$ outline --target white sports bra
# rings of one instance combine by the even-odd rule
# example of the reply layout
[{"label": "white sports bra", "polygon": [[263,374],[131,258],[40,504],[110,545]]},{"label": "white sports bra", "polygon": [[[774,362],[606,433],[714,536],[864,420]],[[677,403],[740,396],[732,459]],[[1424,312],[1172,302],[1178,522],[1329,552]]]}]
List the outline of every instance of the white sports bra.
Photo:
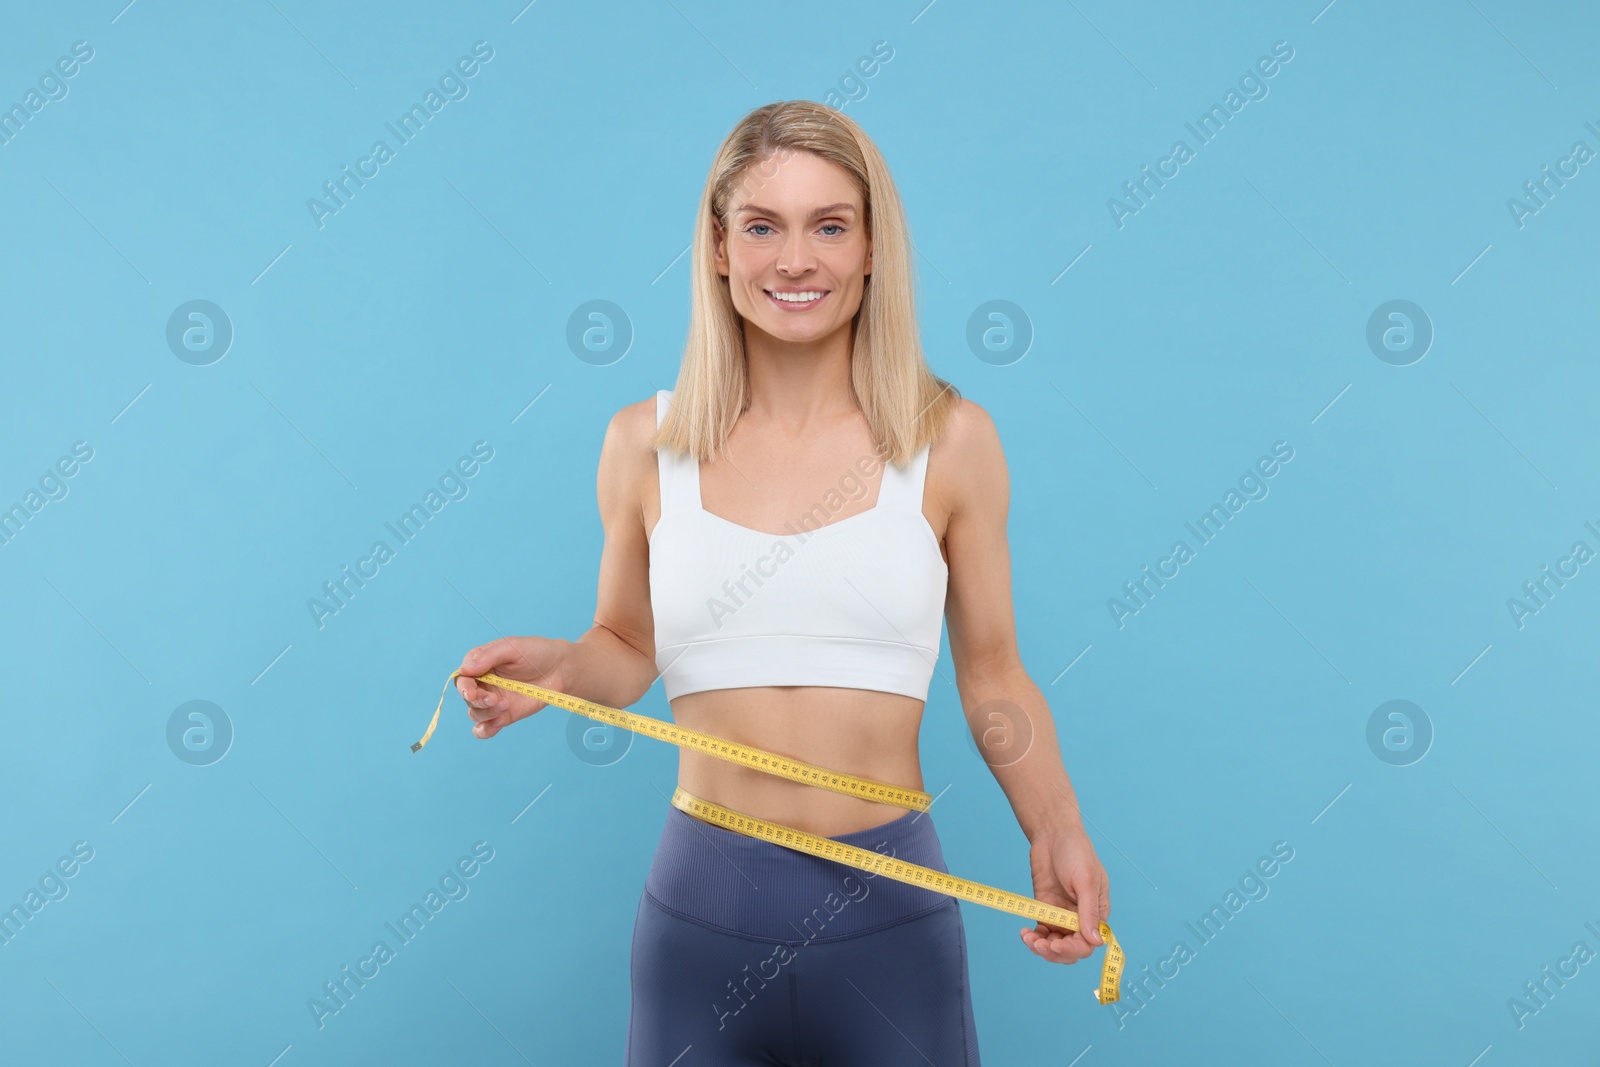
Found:
[{"label": "white sports bra", "polygon": [[[832,686],[891,692],[926,701],[940,642],[949,571],[935,536],[921,509],[929,448],[923,447],[904,471],[885,462],[877,503],[872,509],[817,526],[813,520],[784,535],[756,531],[706,511],[700,502],[700,463],[690,456],[658,450],[661,514],[649,537],[649,577],[657,663],[668,699],[703,690],[760,686]],[[657,392],[657,425],[666,413],[671,390]],[[843,510],[842,494],[829,492],[824,510]]]}]

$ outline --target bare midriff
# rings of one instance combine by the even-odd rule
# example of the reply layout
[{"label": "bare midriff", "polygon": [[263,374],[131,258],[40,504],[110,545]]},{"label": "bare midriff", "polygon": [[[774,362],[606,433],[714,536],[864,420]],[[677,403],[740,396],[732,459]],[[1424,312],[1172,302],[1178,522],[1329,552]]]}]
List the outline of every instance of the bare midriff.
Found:
[{"label": "bare midriff", "polygon": [[[673,720],[683,726],[833,770],[898,786],[923,790],[918,741],[924,702],[901,694],[850,688],[811,686],[767,686],[690,692],[671,701]],[[848,796],[744,767],[680,747],[678,785],[699,798],[759,818],[829,838],[882,825],[906,814],[909,809]]]},{"label": "bare midriff", "polygon": [[[686,727],[833,770],[897,786],[925,790],[920,764],[919,735],[925,701],[895,693],[853,688],[818,686],[762,686],[699,691],[670,700],[674,721]],[[905,815],[910,809],[852,797],[747,768],[680,747],[678,785],[699,798],[742,813],[822,836],[835,836],[882,825]],[[661,516],[658,486],[653,468],[642,494],[645,531],[653,531]],[[755,520],[747,529],[772,528],[771,516],[754,516],[747,502],[727,513]],[[835,523],[876,506],[882,476],[871,487],[873,499],[835,517]],[[942,541],[944,520],[935,504],[935,518],[927,518],[949,563]],[[714,482],[718,465],[701,464],[702,502],[708,477]],[[801,515],[807,509],[792,505],[778,514]],[[720,498],[723,489],[713,484],[711,495]]]}]

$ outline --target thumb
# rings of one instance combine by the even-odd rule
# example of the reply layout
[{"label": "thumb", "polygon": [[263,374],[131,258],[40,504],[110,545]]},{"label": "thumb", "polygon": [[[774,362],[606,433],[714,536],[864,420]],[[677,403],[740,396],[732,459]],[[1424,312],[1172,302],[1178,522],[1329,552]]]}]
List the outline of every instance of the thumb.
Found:
[{"label": "thumb", "polygon": [[491,694],[504,692],[486,683],[479,683],[474,680],[487,673],[501,673],[500,668],[519,659],[520,654],[510,639],[503,638],[472,648],[465,654],[457,671],[458,676],[456,683],[459,693],[470,702],[482,702],[491,698]]},{"label": "thumb", "polygon": [[474,677],[493,672],[498,673],[497,668],[521,661],[524,655],[514,639],[503,637],[470,649],[463,658],[459,671],[462,675]]},{"label": "thumb", "polygon": [[1101,917],[1099,905],[1100,894],[1091,875],[1084,873],[1074,880],[1074,894],[1079,906],[1079,933],[1092,945],[1103,944],[1098,928]]}]

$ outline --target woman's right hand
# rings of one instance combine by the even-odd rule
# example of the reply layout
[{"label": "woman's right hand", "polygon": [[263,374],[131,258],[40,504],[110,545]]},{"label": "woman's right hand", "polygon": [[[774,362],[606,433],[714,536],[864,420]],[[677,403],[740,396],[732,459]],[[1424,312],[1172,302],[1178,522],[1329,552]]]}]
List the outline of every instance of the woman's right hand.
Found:
[{"label": "woman's right hand", "polygon": [[562,692],[567,692],[565,675],[570,673],[570,642],[533,636],[503,638],[471,649],[463,658],[455,684],[467,703],[476,738],[491,738],[503,728],[547,706],[545,702],[489,684],[475,681],[476,677],[488,673]]}]

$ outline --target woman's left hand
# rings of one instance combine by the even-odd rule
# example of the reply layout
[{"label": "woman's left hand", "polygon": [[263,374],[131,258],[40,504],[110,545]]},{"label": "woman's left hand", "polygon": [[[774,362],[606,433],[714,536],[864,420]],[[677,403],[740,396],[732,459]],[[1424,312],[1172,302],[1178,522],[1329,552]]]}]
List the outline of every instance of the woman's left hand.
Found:
[{"label": "woman's left hand", "polygon": [[1074,911],[1079,915],[1079,931],[1067,932],[1040,922],[1034,929],[1022,929],[1021,938],[1035,954],[1051,962],[1071,964],[1090,956],[1103,942],[1098,930],[1098,923],[1107,918],[1110,908],[1107,876],[1085,832],[1079,828],[1043,831],[1031,844],[1030,859],[1035,899]]}]

